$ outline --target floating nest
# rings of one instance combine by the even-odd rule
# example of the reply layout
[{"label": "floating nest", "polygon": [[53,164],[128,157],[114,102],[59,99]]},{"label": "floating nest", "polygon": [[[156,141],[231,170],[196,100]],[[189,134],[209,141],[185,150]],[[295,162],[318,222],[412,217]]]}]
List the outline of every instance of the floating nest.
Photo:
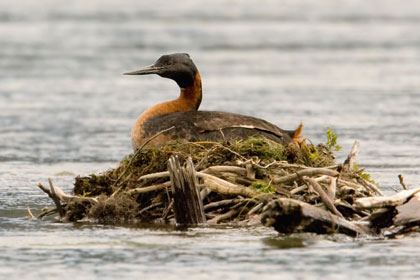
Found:
[{"label": "floating nest", "polygon": [[[104,224],[160,224],[177,223],[173,208],[174,200],[173,190],[168,170],[168,160],[175,155],[182,164],[190,159],[194,166],[204,213],[207,224],[215,224],[226,223],[240,225],[246,225],[262,223],[284,233],[308,231],[320,233],[340,232],[352,235],[380,233],[394,224],[398,211],[396,207],[408,201],[416,192],[404,198],[400,203],[375,205],[371,200],[367,203],[362,199],[381,199],[383,195],[376,185],[362,169],[358,169],[355,161],[358,153],[358,145],[355,146],[344,164],[336,164],[333,151],[337,147],[334,139],[329,131],[328,143],[316,145],[304,143],[285,146],[264,138],[254,138],[226,143],[206,142],[180,143],[171,143],[160,148],[146,147],[123,159],[117,168],[84,177],[76,177],[72,195],[66,194],[50,182],[50,190],[40,184],[40,188],[54,200],[56,206],[44,209],[38,218],[58,212],[61,220],[69,222],[86,221]],[[399,233],[404,228],[399,228],[392,233]]]}]

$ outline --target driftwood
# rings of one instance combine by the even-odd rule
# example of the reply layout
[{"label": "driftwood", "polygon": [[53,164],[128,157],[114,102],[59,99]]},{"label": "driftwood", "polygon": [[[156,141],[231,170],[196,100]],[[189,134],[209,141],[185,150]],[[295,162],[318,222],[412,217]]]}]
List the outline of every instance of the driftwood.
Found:
[{"label": "driftwood", "polygon": [[354,169],[355,164],[357,163],[357,159],[360,151],[360,144],[358,140],[355,140],[355,141],[352,147],[351,151],[346,159],[344,163],[344,166],[348,169]]},{"label": "driftwood", "polygon": [[171,180],[172,190],[174,201],[173,207],[177,224],[182,225],[197,225],[206,223],[202,201],[197,186],[198,184],[195,170],[191,157],[186,162],[186,167],[182,168],[180,164],[178,156],[172,156],[168,162],[168,168]]},{"label": "driftwood", "polygon": [[252,198],[252,197],[259,196],[257,192],[249,188],[242,186],[234,184],[219,178],[212,175],[200,172],[197,172],[197,175],[202,178],[205,186],[211,190],[215,192],[220,193],[227,195],[240,195]]},{"label": "driftwood", "polygon": [[360,198],[355,201],[355,206],[360,209],[382,208],[385,207],[398,206],[403,204],[408,200],[415,194],[420,191],[420,188],[415,188],[417,189],[405,190],[391,196],[385,197],[370,197]]},{"label": "driftwood", "polygon": [[393,222],[394,221],[395,225],[403,225],[415,222],[419,222],[420,220],[420,193],[416,193],[408,202],[404,204],[397,207],[396,206],[397,213],[396,217],[395,215]]},{"label": "driftwood", "polygon": [[301,201],[284,198],[279,198],[266,206],[262,216],[262,223],[267,226],[272,226],[279,232],[283,233],[306,232],[313,232],[322,234],[329,233],[338,232],[354,236],[370,233],[366,227],[348,221],[338,216],[332,214],[322,209]]},{"label": "driftwood", "polygon": [[[174,223],[185,225],[232,223],[239,225],[258,224],[254,222],[261,217],[264,223],[283,233],[303,232],[332,233],[338,232],[354,236],[369,234],[407,233],[420,226],[420,188],[401,192],[392,196],[384,197],[378,187],[364,175],[363,169],[355,168],[360,145],[356,141],[344,164],[337,164],[327,156],[333,155],[328,147],[315,149],[313,145],[292,146],[276,149],[276,144],[252,140],[245,148],[224,143],[200,142],[169,145],[161,149],[140,149],[130,158],[123,160],[118,168],[107,171],[103,174],[80,178],[76,183],[79,188],[74,187],[74,195],[67,194],[49,180],[50,188],[38,186],[53,199],[55,207],[43,209],[38,218],[57,213],[66,221],[78,221],[85,218],[102,223]],[[287,150],[287,158],[296,156],[297,161],[285,162],[277,155]],[[185,168],[171,156],[175,154],[186,163]],[[200,171],[196,172],[192,161],[191,156]],[[402,175],[399,182],[405,187]],[[319,159],[314,163],[313,154]]]},{"label": "driftwood", "polygon": [[37,218],[41,218],[52,213],[58,212],[62,219],[65,215],[65,209],[64,211],[62,204],[61,206],[61,201],[66,202],[76,201],[81,202],[98,203],[98,200],[95,198],[87,197],[83,197],[71,195],[66,194],[62,189],[58,187],[53,185],[52,181],[49,177],[48,181],[50,186],[50,191],[41,184],[38,184],[38,187],[46,193],[47,193],[49,197],[53,200],[56,206],[56,208],[49,209],[45,211],[42,212]]}]

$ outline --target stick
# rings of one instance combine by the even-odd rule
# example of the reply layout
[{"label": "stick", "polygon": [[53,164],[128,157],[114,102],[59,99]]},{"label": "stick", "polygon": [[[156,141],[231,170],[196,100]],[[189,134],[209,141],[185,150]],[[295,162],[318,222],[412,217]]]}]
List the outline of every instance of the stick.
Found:
[{"label": "stick", "polygon": [[384,196],[384,194],[380,191],[378,187],[361,176],[359,175],[357,175],[357,179],[358,177],[361,181],[362,179],[362,183],[376,193],[381,196]]},{"label": "stick", "polygon": [[45,208],[47,209],[43,209],[41,213],[39,214],[37,218],[40,219],[41,219],[45,216],[57,213],[57,208]]},{"label": "stick", "polygon": [[49,186],[50,184],[51,195],[50,197],[52,198],[55,204],[59,214],[61,218],[64,217],[65,213],[64,209],[61,206],[60,200],[57,195],[51,179],[49,178],[48,177]]},{"label": "stick", "polygon": [[162,202],[158,202],[158,203],[153,204],[146,207],[142,209],[138,212],[138,215],[140,215],[147,211],[151,209],[159,206],[163,204]]},{"label": "stick", "polygon": [[141,187],[129,190],[126,192],[130,195],[135,195],[137,194],[150,192],[154,191],[158,191],[166,188],[172,185],[170,181],[164,183],[150,186],[146,187]]},{"label": "stick", "polygon": [[139,181],[151,179],[162,178],[169,177],[169,172],[167,171],[161,171],[163,172],[158,172],[144,175],[138,178],[137,181]]},{"label": "stick", "polygon": [[230,199],[217,201],[212,203],[210,203],[204,206],[204,209],[206,212],[211,211],[229,206],[233,204],[236,204],[244,200],[245,199],[235,198],[234,199]]},{"label": "stick", "polygon": [[257,192],[249,188],[244,187],[239,185],[233,184],[229,182],[209,174],[204,173],[200,172],[197,172],[197,175],[203,179],[204,183],[205,186],[213,191],[214,191],[221,194],[232,195],[240,195],[252,198],[258,196]]},{"label": "stick", "polygon": [[404,179],[402,175],[403,174],[399,174],[398,176],[400,183],[402,186],[404,190],[408,190],[408,189],[405,183],[404,184]]},{"label": "stick", "polygon": [[240,211],[237,209],[231,209],[231,210],[223,214],[217,216],[208,221],[209,226],[210,225],[214,225],[223,220],[224,220],[228,219],[232,217]]},{"label": "stick", "polygon": [[247,172],[248,171],[244,168],[236,166],[212,166],[205,169],[200,171],[200,172],[212,174],[215,173],[228,172],[237,174],[242,176],[246,176]]},{"label": "stick", "polygon": [[338,180],[334,179],[336,178],[330,177],[330,183],[327,189],[327,194],[331,201],[334,201],[336,196],[336,181]]},{"label": "stick", "polygon": [[245,165],[246,169],[246,177],[251,180],[254,180],[255,179],[256,171],[254,169],[252,164],[247,164]]},{"label": "stick", "polygon": [[29,219],[34,219],[35,217],[32,213],[31,209],[30,209],[29,205],[25,206],[27,207],[28,215],[29,215]]},{"label": "stick", "polygon": [[407,201],[414,195],[418,192],[420,191],[420,188],[417,188],[409,190],[405,190],[391,196],[383,197],[367,197],[356,199],[355,204],[356,207],[360,209],[382,208],[385,207],[398,206],[403,204]]},{"label": "stick", "polygon": [[398,213],[394,218],[393,220],[396,225],[402,225],[410,223],[417,222],[420,220],[420,198],[419,193],[417,193],[406,203],[402,205],[396,207],[397,213]]},{"label": "stick", "polygon": [[201,191],[200,192],[200,197],[202,198],[203,202],[207,196],[212,192],[211,190],[205,187],[204,186],[204,185],[201,186],[200,184]]},{"label": "stick", "polygon": [[350,170],[354,169],[355,164],[357,163],[357,159],[359,154],[360,148],[360,144],[358,140],[355,140],[353,145],[351,151],[348,156],[344,162],[344,166],[345,166]]},{"label": "stick", "polygon": [[247,213],[248,217],[249,216],[255,213],[261,209],[263,207],[264,203],[262,202],[258,204]]},{"label": "stick", "polygon": [[[358,184],[353,182],[342,180],[344,179],[338,179],[338,183],[342,185],[350,187],[354,189],[361,189],[361,188],[365,189],[365,186],[363,185]],[[370,187],[369,190],[371,190]]]},{"label": "stick", "polygon": [[277,184],[286,183],[293,181],[294,181],[299,178],[305,176],[314,176],[322,174],[323,175],[327,175],[332,177],[336,177],[340,174],[337,171],[329,169],[323,168],[307,168],[309,169],[304,169],[296,172],[296,173],[278,178],[273,179],[273,183]]},{"label": "stick", "polygon": [[[128,167],[130,166],[140,153],[143,148],[154,139],[160,135],[175,128],[175,126],[172,126],[172,127],[165,129],[157,133],[144,142],[135,152],[131,159],[130,160],[127,166]],[[120,175],[114,183],[114,185],[116,185],[117,186],[119,182],[127,172],[128,168],[126,168]],[[111,198],[115,196],[116,194],[120,192],[123,187],[123,185],[122,185],[109,197]]]},{"label": "stick", "polygon": [[[71,195],[66,194],[62,189],[56,186],[53,186],[54,191],[59,200],[66,202],[74,201],[87,202],[94,204],[98,203],[98,201],[96,198],[90,197],[82,197]],[[52,186],[52,183],[50,183],[51,185],[49,186]]]},{"label": "stick", "polygon": [[293,195],[306,189],[308,187],[306,184],[298,187],[297,187],[290,191],[290,195],[291,194]]},{"label": "stick", "polygon": [[324,203],[328,209],[336,215],[342,218],[344,218],[341,213],[337,210],[334,204],[329,197],[318,183],[313,179],[305,176],[304,178],[303,176],[303,180],[311,184],[311,185],[314,189],[319,195]]},{"label": "stick", "polygon": [[350,222],[327,211],[304,202],[292,199],[284,198],[280,198],[268,204],[264,209],[262,216],[262,223],[267,226],[273,226],[275,230],[281,233],[310,232],[321,233],[319,234],[329,233],[333,230],[353,236],[370,233],[369,229],[357,224]]}]

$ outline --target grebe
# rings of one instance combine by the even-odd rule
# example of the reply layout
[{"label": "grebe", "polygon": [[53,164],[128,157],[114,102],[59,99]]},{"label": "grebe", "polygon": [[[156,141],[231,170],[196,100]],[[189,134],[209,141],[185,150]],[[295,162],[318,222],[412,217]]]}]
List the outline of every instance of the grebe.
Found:
[{"label": "grebe", "polygon": [[197,68],[188,54],[182,53],[161,56],[153,65],[133,72],[123,73],[127,75],[139,75],[156,74],[162,77],[174,80],[180,88],[180,95],[177,99],[152,106],[140,115],[132,129],[131,136],[133,149],[137,150],[140,146],[157,133],[174,126],[174,128],[154,138],[148,145],[161,146],[173,140],[188,141],[226,141],[234,139],[243,139],[253,136],[262,136],[285,145],[299,141],[301,137],[302,125],[293,131],[283,130],[265,120],[233,113],[212,111],[197,111],[201,103],[202,95],[201,79]]}]

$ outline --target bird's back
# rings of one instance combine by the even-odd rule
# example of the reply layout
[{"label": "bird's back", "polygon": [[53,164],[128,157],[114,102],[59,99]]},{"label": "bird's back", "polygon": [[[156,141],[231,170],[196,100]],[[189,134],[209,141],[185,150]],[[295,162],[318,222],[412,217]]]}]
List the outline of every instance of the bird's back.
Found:
[{"label": "bird's back", "polygon": [[190,111],[186,112],[178,112],[161,115],[148,119],[143,125],[144,134],[145,139],[149,138],[158,133],[173,126],[174,128],[164,133],[149,143],[156,146],[162,145],[172,140],[189,141],[228,141],[234,139],[245,139],[251,136],[264,136],[269,139],[279,143],[287,145],[291,142],[300,138],[301,127],[294,131],[289,131],[283,130],[273,124],[261,119],[243,115],[225,112],[209,111]]}]

